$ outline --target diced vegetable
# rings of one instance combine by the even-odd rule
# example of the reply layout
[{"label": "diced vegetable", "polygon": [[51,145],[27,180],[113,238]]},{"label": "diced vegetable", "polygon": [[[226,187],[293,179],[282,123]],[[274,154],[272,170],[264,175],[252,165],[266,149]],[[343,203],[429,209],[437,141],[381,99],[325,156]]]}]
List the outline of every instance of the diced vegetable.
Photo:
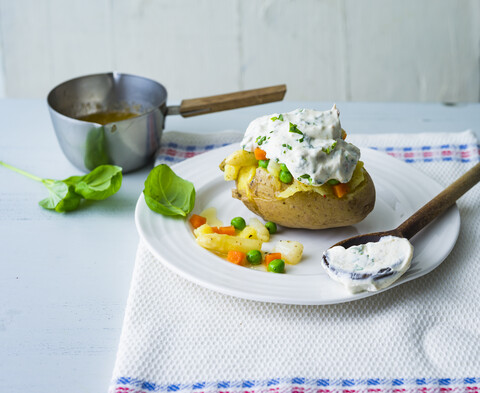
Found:
[{"label": "diced vegetable", "polygon": [[333,185],[332,188],[334,193],[338,198],[342,198],[344,195],[348,193],[348,188],[347,183],[338,183],[340,184]]},{"label": "diced vegetable", "polygon": [[267,171],[273,176],[278,179],[281,169],[280,165],[274,160],[269,160],[269,163],[267,167]]},{"label": "diced vegetable", "polygon": [[275,234],[277,231],[277,225],[273,222],[271,221],[267,221],[269,222],[265,223],[265,227],[266,227],[270,234]]},{"label": "diced vegetable", "polygon": [[257,160],[265,160],[267,159],[266,154],[266,152],[258,147],[254,149],[254,155]]},{"label": "diced vegetable", "polygon": [[260,250],[262,246],[262,242],[257,239],[249,239],[241,238],[237,236],[231,236],[223,234],[212,233],[210,234],[205,234],[201,236],[197,237],[196,242],[201,246],[207,249],[223,254],[227,254],[229,250],[240,251],[246,253],[251,250],[254,249]]},{"label": "diced vegetable", "polygon": [[279,180],[284,183],[287,184],[288,184],[292,183],[293,179],[293,177],[290,172],[282,170],[281,170],[279,174]]},{"label": "diced vegetable", "polygon": [[282,254],[282,259],[288,264],[293,264],[291,265],[297,264],[301,261],[303,253],[304,245],[297,241],[281,240],[274,245],[272,250],[273,252]]},{"label": "diced vegetable", "polygon": [[250,238],[257,239],[257,232],[254,227],[247,225],[238,235],[239,237],[246,238]]},{"label": "diced vegetable", "polygon": [[251,264],[253,265],[257,265],[261,264],[262,260],[262,253],[258,250],[251,250],[247,252],[246,257],[247,261]]},{"label": "diced vegetable", "polygon": [[230,250],[229,252],[228,250],[227,259],[228,261],[238,265],[240,265],[244,262],[246,258],[246,254],[244,252],[240,251]]},{"label": "diced vegetable", "polygon": [[341,137],[344,141],[345,140],[347,136],[347,132],[346,134],[345,130],[342,129],[341,132]]},{"label": "diced vegetable", "polygon": [[281,253],[270,253],[265,256],[265,261],[267,265],[272,261],[276,259],[281,259],[282,257]]},{"label": "diced vegetable", "polygon": [[267,169],[269,162],[269,160],[259,160],[258,163],[259,167],[261,167],[265,169]]},{"label": "diced vegetable", "polygon": [[189,220],[194,229],[195,229],[201,226],[202,225],[206,224],[207,220],[206,218],[196,214],[193,214],[190,218]]},{"label": "diced vegetable", "polygon": [[275,259],[269,263],[267,267],[267,271],[277,273],[285,273],[285,262],[281,259]]},{"label": "diced vegetable", "polygon": [[262,241],[263,242],[268,242],[270,238],[270,234],[268,230],[265,226],[265,225],[261,223],[258,219],[254,218],[253,218],[249,220],[249,225],[255,229],[256,233],[256,238]]},{"label": "diced vegetable", "polygon": [[221,227],[212,227],[213,232],[219,234],[223,234],[231,236],[235,236],[235,228],[232,226],[223,226]]},{"label": "diced vegetable", "polygon": [[205,225],[202,225],[196,229],[195,228],[194,233],[195,237],[198,237],[202,235],[207,234],[214,233],[212,229],[212,227],[207,224],[203,224]]},{"label": "diced vegetable", "polygon": [[231,225],[236,228],[234,229],[242,230],[246,227],[246,223],[244,219],[241,217],[236,217],[231,220]]}]

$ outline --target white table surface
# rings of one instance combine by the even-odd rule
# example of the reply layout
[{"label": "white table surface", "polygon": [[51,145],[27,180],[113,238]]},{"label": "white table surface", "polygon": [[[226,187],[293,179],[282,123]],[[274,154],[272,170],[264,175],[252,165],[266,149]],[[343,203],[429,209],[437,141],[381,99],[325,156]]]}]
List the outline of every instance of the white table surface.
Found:
[{"label": "white table surface", "polygon": [[[102,392],[107,390],[114,364],[137,246],[139,238],[134,223],[134,209],[149,168],[125,175],[122,187],[118,193],[106,201],[91,204],[75,212],[60,214],[42,209],[37,203],[47,195],[42,185],[0,166],[0,391],[12,393],[23,392]],[[42,177],[62,179],[80,172],[66,160],[56,140],[44,100],[0,100],[0,159]],[[336,103],[341,112],[342,126],[350,133],[411,133],[441,131],[454,132],[471,129],[480,137],[480,103],[455,105],[398,103]],[[185,119],[175,116],[167,119],[166,131],[213,132],[225,129],[244,130],[251,119],[267,113],[292,110],[299,106],[328,110],[332,103],[286,101],[278,103]]]}]

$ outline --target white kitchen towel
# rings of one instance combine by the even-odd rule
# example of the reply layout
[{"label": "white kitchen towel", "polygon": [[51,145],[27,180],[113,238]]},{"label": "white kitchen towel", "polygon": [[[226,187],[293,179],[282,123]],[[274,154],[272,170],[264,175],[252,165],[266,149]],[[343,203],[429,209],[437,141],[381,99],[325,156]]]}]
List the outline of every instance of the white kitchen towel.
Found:
[{"label": "white kitchen towel", "polygon": [[[139,244],[118,352],[110,389],[110,393],[179,392],[349,392],[480,392],[480,231],[480,186],[476,186],[458,201],[461,218],[461,228],[458,240],[449,257],[431,273],[377,295],[348,303],[325,306],[302,306],[265,303],[241,299],[221,294],[194,284],[170,271],[151,255],[143,243]],[[398,134],[378,135],[349,135],[348,140],[359,146],[375,148],[410,164],[445,186],[452,182],[479,161],[478,143],[472,131],[455,133]],[[231,133],[200,136],[194,141],[191,134],[165,133],[158,162],[171,162],[239,140],[239,134]]]}]

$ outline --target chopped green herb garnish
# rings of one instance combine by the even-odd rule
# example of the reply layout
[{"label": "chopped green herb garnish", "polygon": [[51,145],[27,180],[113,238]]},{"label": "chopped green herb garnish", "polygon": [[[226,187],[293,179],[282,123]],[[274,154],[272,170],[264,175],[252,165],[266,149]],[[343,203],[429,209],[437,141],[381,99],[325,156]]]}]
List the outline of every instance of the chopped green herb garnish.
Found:
[{"label": "chopped green herb garnish", "polygon": [[330,154],[336,146],[337,142],[335,141],[330,147],[326,148],[322,148],[322,152],[323,150],[326,154]]},{"label": "chopped green herb garnish", "polygon": [[290,122],[289,125],[289,132],[291,132],[299,134],[303,136],[303,134],[297,127],[297,125]]},{"label": "chopped green herb garnish", "polygon": [[259,136],[258,138],[257,136],[256,142],[258,146],[260,146],[265,142],[266,138],[266,136]]},{"label": "chopped green herb garnish", "polygon": [[309,184],[312,184],[312,179],[310,175],[306,174],[302,175],[297,179],[300,181],[302,180],[300,179],[307,179],[309,182]]},{"label": "chopped green herb garnish", "polygon": [[278,120],[283,121],[284,119],[282,114],[279,114],[278,117],[275,116],[270,119],[273,121],[274,121]]},{"label": "chopped green herb garnish", "polygon": [[290,150],[292,150],[292,146],[291,146],[287,144],[282,144],[282,147],[284,147]]}]

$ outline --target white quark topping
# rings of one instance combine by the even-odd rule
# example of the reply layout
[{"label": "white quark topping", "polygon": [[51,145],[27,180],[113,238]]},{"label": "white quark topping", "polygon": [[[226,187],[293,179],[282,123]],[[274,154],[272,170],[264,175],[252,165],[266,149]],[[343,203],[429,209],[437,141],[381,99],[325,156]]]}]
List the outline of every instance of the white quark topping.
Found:
[{"label": "white quark topping", "polygon": [[349,181],[360,157],[360,152],[358,148],[342,139],[342,130],[339,118],[339,112],[334,105],[330,111],[318,111],[307,109],[297,109],[291,112],[280,114],[274,114],[257,118],[249,124],[241,144],[243,149],[247,151],[254,151],[257,146],[265,151],[268,159],[272,159],[286,166],[294,178],[308,185],[322,185],[332,178],[344,184]]},{"label": "white quark topping", "polygon": [[413,254],[413,247],[407,239],[393,236],[386,236],[381,238],[378,242],[373,242],[357,246],[353,246],[347,249],[340,246],[333,247],[325,251],[322,265],[326,270],[330,277],[346,286],[351,292],[372,291],[376,291],[389,286],[399,278],[410,266]]}]

